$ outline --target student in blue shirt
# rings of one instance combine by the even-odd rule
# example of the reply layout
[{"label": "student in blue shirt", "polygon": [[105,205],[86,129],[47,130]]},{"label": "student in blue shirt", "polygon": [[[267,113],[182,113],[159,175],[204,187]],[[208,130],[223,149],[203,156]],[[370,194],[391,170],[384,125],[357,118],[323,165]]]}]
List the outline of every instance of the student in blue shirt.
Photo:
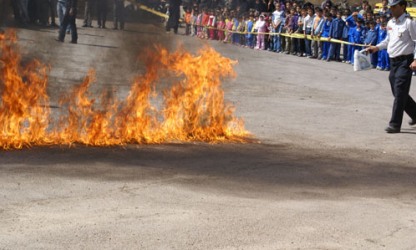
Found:
[{"label": "student in blue shirt", "polygon": [[[344,31],[345,26],[345,22],[342,20],[341,15],[341,11],[337,11],[336,18],[332,21],[329,33],[329,38],[328,36],[329,41],[333,38],[335,39],[342,40],[342,36]],[[332,43],[330,44],[329,55],[326,61],[331,61],[329,60],[334,59],[337,61],[341,61],[340,57],[341,45],[342,44],[336,43]]]},{"label": "student in blue shirt", "polygon": [[[326,12],[324,16],[324,20],[321,37],[326,38],[328,38],[332,22],[332,17],[329,12]],[[323,42],[322,49],[322,60],[328,60],[329,58],[329,54],[330,42]]]},{"label": "student in blue shirt", "polygon": [[[378,34],[375,28],[375,22],[373,21],[369,21],[368,23],[370,28],[369,29],[366,34],[365,41],[364,39],[364,44],[370,46],[375,46],[377,43]],[[376,69],[378,57],[378,53],[377,52],[371,54],[371,63],[374,69],[375,67]]]},{"label": "student in blue shirt", "polygon": [[[358,19],[356,23],[356,27],[354,30],[352,34],[354,45],[354,49],[353,51],[357,50],[361,50],[363,49],[362,46],[357,45],[359,44],[363,44],[364,40],[365,28],[363,19]],[[354,57],[353,56],[352,59],[351,63],[352,65],[354,61],[353,60]]]},{"label": "student in blue shirt", "polygon": [[[377,68],[375,69],[390,71],[390,61],[389,56],[387,52],[387,49],[385,49],[378,52],[378,61]],[[387,28],[386,30],[387,23],[382,21],[378,35],[377,44],[378,44],[386,38],[387,34]]]},{"label": "student in blue shirt", "polygon": [[[358,19],[362,19],[363,18],[362,15],[358,14],[358,12],[355,12],[350,15],[350,16],[346,18],[346,24],[349,28],[349,30],[348,34],[349,38],[348,42],[353,43],[354,43],[354,38],[353,34],[355,33],[356,27],[356,23]],[[352,63],[353,61],[355,46],[355,45],[351,44],[353,45],[348,45],[348,57],[346,61],[346,63]]]},{"label": "student in blue shirt", "polygon": [[253,31],[254,25],[254,21],[253,23],[254,17],[253,13],[252,15],[251,13],[250,15],[246,25],[246,32],[247,30],[246,39],[246,46],[250,48],[253,48],[254,46],[254,41],[253,43],[254,37],[254,36],[251,32]]},{"label": "student in blue shirt", "polygon": [[[343,61],[341,62],[346,63],[348,60],[349,56],[348,51],[349,46],[350,45],[346,44],[341,45],[344,47],[342,48],[343,54]],[[342,34],[342,40],[346,42],[350,41],[349,40],[349,28],[346,23],[345,24]],[[349,9],[346,9],[346,11],[345,9],[341,18],[345,22],[347,17],[351,15],[351,11]]]}]

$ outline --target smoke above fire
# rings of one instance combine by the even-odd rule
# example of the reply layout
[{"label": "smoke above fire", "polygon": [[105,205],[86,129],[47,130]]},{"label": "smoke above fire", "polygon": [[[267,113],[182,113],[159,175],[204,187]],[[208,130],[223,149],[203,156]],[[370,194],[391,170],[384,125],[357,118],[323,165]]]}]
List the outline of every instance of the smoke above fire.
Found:
[{"label": "smoke above fire", "polygon": [[[0,35],[0,149],[20,149],[26,147],[45,145],[68,145],[81,144],[93,146],[107,146],[131,144],[142,144],[180,142],[206,142],[210,143],[227,142],[248,142],[250,134],[244,127],[243,120],[234,116],[235,106],[224,101],[224,93],[221,80],[236,76],[233,67],[237,62],[222,56],[212,48],[207,47],[201,50],[195,56],[181,49],[171,53],[163,47],[147,50],[145,58],[146,72],[135,77],[128,95],[124,100],[119,100],[104,91],[98,99],[89,91],[91,86],[96,83],[95,71],[91,70],[81,83],[76,86],[60,99],[60,108],[59,117],[52,119],[49,100],[47,92],[49,67],[36,59],[22,67],[16,34],[11,31]],[[172,81],[169,88],[156,92],[157,83],[167,80]],[[156,106],[159,99],[161,104]]]}]

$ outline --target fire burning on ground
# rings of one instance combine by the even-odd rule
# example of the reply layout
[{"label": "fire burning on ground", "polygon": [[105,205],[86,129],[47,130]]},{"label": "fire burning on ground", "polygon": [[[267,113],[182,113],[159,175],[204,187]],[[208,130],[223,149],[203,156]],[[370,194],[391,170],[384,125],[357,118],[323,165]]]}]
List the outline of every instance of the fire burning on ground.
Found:
[{"label": "fire burning on ground", "polygon": [[[211,48],[205,48],[195,56],[182,50],[171,53],[160,47],[145,56],[146,70],[144,74],[136,77],[132,85],[126,100],[118,100],[103,92],[99,102],[89,93],[89,87],[95,83],[95,73],[92,69],[80,84],[76,86],[60,100],[60,106],[63,110],[59,118],[52,122],[49,98],[47,92],[49,67],[36,60],[22,67],[21,58],[17,46],[17,37],[13,31],[0,35],[0,95],[0,149],[18,149],[38,145],[48,145],[61,144],[65,145],[82,144],[96,146],[109,146],[113,145],[200,141],[212,143],[223,142],[248,142],[250,135],[245,129],[243,121],[235,117],[233,105],[225,102],[221,82],[223,78],[236,76],[233,67],[236,62],[222,56]],[[155,87],[162,79],[174,79],[171,87],[163,92],[163,104],[158,108],[152,101],[159,97]]]}]

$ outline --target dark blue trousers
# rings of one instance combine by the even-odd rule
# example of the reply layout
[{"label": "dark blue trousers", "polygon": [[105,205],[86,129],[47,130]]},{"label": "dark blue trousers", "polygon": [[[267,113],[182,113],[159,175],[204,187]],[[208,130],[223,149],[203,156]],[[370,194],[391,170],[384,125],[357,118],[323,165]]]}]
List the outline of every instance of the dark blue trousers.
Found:
[{"label": "dark blue trousers", "polygon": [[391,69],[389,77],[390,84],[394,99],[392,114],[389,124],[392,127],[400,129],[402,124],[404,110],[412,119],[416,120],[416,103],[409,94],[412,76],[412,71],[409,67],[413,60],[413,54],[403,58],[403,60],[396,61],[393,59],[391,59]]},{"label": "dark blue trousers", "polygon": [[76,22],[76,15],[75,12],[73,16],[68,15],[70,14],[65,14],[62,24],[60,25],[59,34],[59,39],[60,41],[64,41],[65,35],[68,25],[69,26],[71,30],[71,38],[72,38],[71,42],[76,43],[78,39],[78,37],[76,25],[75,20]]}]

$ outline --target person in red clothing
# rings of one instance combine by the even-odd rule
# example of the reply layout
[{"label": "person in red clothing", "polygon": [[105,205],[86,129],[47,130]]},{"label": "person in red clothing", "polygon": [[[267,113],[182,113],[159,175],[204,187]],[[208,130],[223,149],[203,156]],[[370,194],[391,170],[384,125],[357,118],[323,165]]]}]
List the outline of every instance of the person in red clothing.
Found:
[{"label": "person in red clothing", "polygon": [[192,9],[188,8],[187,8],[184,16],[185,18],[185,24],[186,26],[185,31],[185,35],[190,35],[191,33],[191,24],[193,15],[192,13]]},{"label": "person in red clothing", "polygon": [[203,11],[201,25],[203,29],[203,30],[201,38],[208,38],[208,31],[207,27],[209,20],[209,15],[207,9],[204,9]]},{"label": "person in red clothing", "polygon": [[217,23],[216,17],[213,10],[210,10],[209,13],[209,17],[207,26],[208,30],[208,38],[211,40],[215,40],[216,38],[216,21]]}]

